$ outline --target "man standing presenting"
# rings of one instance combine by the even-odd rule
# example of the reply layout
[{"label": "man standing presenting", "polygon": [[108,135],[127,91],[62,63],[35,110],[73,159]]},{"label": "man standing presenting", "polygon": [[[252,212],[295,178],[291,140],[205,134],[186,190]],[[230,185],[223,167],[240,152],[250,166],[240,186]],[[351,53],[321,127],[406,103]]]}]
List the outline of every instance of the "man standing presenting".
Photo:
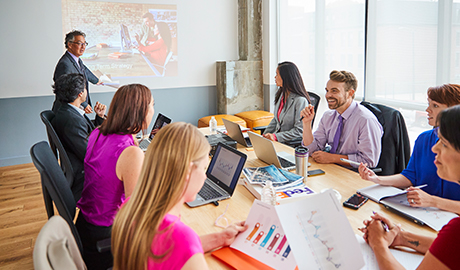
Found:
[{"label": "man standing presenting", "polygon": [[[101,84],[96,76],[85,66],[80,58],[83,54],[88,44],[85,39],[86,35],[82,32],[74,29],[74,31],[67,33],[65,39],[65,45],[67,50],[57,63],[52,81],[56,82],[59,77],[64,74],[74,73],[78,73],[84,75],[85,84],[87,91],[88,91],[89,87],[88,81],[94,84]],[[86,114],[87,113],[92,113],[92,106],[89,94],[88,92],[87,97],[85,101],[81,104]],[[57,97],[54,102],[52,110],[56,113],[61,105]]]},{"label": "man standing presenting", "polygon": [[[327,83],[325,95],[330,111],[326,111],[321,119],[317,130],[313,135],[311,124],[314,114],[314,110],[312,106],[308,106],[301,112],[300,116],[303,117],[303,145],[307,145],[313,159],[319,163],[335,163],[350,166],[350,164],[339,160],[343,158],[357,162],[366,164],[371,167],[377,166],[381,151],[381,138],[383,134],[382,127],[373,113],[363,106],[354,101],[355,92],[357,88],[357,79],[351,72],[334,70],[330,74],[330,79]],[[330,152],[327,152],[326,144],[330,145]]]},{"label": "man standing presenting", "polygon": [[94,107],[97,116],[93,122],[86,116],[84,111],[79,106],[86,100],[87,94],[85,87],[85,77],[80,74],[75,73],[71,74],[64,74],[57,79],[53,87],[56,98],[62,104],[55,114],[51,124],[52,124],[70,160],[74,173],[74,181],[71,188],[76,201],[80,200],[84,179],[84,158],[85,158],[89,134],[99,125],[104,121],[106,109],[106,106],[98,102]]},{"label": "man standing presenting", "polygon": [[140,35],[136,33],[135,37],[139,45],[147,46],[157,40],[157,38],[154,32],[154,27],[155,29],[156,22],[152,13],[148,12],[142,16],[143,22]]}]

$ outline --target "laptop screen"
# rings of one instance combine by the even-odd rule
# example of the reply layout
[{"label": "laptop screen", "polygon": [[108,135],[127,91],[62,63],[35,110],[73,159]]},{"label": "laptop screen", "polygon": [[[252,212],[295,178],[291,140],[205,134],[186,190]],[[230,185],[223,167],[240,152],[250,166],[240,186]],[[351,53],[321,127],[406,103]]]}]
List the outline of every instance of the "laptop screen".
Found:
[{"label": "laptop screen", "polygon": [[159,114],[153,126],[150,134],[149,139],[152,140],[158,131],[163,127],[170,123],[171,123],[171,119],[164,115],[160,113]]},{"label": "laptop screen", "polygon": [[214,182],[227,191],[232,194],[235,187],[237,183],[246,160],[246,155],[238,151],[227,146],[224,147],[223,144],[219,143],[215,153],[207,170],[207,177]]}]

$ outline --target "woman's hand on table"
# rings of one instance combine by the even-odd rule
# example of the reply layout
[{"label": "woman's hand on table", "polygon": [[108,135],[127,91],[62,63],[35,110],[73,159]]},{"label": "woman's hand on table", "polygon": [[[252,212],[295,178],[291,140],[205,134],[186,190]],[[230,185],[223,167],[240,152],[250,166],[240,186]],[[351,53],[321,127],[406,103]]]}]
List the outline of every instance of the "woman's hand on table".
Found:
[{"label": "woman's hand on table", "polygon": [[436,207],[435,202],[432,196],[428,194],[419,188],[414,187],[410,187],[408,188],[407,189],[407,199],[409,203],[412,207]]},{"label": "woman's hand on table", "polygon": [[[379,213],[374,213],[376,214],[372,215],[370,220],[364,220],[363,223],[366,227],[358,229],[364,233],[363,237],[367,243],[373,248],[379,245],[383,245],[387,247],[392,247],[401,245],[401,241],[400,232],[402,231],[400,225],[396,225],[387,218]],[[387,232],[385,228],[385,224],[388,228]]]},{"label": "woman's hand on table", "polygon": [[245,225],[245,221],[239,221],[241,222],[236,222],[230,225],[221,232],[221,234],[223,246],[228,246],[232,244],[239,233],[243,232],[247,229],[247,225]]}]

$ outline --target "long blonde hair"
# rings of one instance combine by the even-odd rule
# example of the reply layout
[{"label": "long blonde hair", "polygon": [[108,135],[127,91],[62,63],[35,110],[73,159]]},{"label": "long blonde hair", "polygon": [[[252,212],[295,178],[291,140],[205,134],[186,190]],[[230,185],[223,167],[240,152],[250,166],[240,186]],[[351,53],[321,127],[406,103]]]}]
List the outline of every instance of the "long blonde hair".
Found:
[{"label": "long blonde hair", "polygon": [[164,217],[181,199],[187,187],[186,177],[189,172],[189,165],[198,161],[208,155],[210,148],[209,144],[202,133],[193,125],[181,122],[177,122],[163,127],[154,138],[146,153],[140,178],[130,199],[119,211],[114,221],[112,231],[112,251],[114,258],[114,269],[146,269],[149,256],[155,260],[161,259],[168,254],[170,250],[163,254],[153,254],[151,250],[152,241],[157,234],[162,233],[158,228]]}]

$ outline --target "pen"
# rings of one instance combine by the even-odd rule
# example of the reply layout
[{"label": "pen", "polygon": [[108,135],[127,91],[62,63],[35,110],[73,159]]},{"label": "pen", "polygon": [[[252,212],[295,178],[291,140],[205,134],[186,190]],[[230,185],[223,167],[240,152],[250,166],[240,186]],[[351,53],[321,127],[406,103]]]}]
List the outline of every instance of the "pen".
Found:
[{"label": "pen", "polygon": [[[381,220],[380,222],[382,223],[383,227],[386,232],[389,232],[389,228],[388,225]],[[376,213],[374,210],[373,212],[374,216]]]},{"label": "pen", "polygon": [[[358,166],[361,164],[358,162],[352,161],[347,159],[341,158],[340,159],[341,161],[349,163],[352,165]],[[383,170],[380,168],[373,168],[375,169],[369,168],[376,173],[380,172]]]},{"label": "pen", "polygon": [[422,185],[416,186],[413,188],[417,188],[421,189],[428,186],[426,185],[428,184],[424,184]]},{"label": "pen", "polygon": [[[304,118],[304,116],[302,116],[299,121],[299,122],[303,120]],[[310,103],[308,107],[312,106]]]}]

